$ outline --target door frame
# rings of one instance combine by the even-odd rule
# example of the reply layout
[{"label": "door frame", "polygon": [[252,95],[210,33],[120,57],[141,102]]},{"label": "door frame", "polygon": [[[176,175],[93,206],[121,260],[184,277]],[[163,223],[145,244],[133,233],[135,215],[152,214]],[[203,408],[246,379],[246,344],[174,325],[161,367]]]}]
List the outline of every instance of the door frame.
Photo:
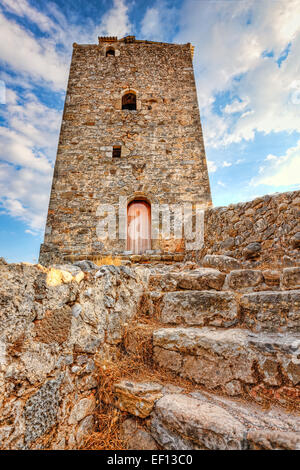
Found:
[{"label": "door frame", "polygon": [[126,248],[127,252],[129,250],[128,229],[128,211],[130,206],[135,203],[145,203],[149,208],[149,212],[150,218],[149,216],[150,226],[150,250],[152,246],[152,240],[151,236],[152,232],[152,214],[151,203],[147,198],[142,196],[139,196],[132,199],[127,203],[126,218]]}]

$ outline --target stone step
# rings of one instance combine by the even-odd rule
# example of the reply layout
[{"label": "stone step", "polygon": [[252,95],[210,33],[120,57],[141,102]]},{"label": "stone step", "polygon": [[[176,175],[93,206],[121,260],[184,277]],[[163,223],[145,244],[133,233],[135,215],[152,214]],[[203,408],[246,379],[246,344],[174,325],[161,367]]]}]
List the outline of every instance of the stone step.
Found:
[{"label": "stone step", "polygon": [[246,327],[250,328],[255,331],[291,331],[300,332],[300,290],[290,290],[286,291],[268,291],[245,294],[240,298],[241,315],[242,321]]},{"label": "stone step", "polygon": [[204,393],[197,392],[189,396],[182,394],[166,394],[157,401],[151,417],[151,435],[160,446],[168,450],[242,450],[263,449],[267,450],[282,449],[300,450],[299,419],[294,415],[290,415],[281,411],[272,409],[267,411],[261,409],[254,405],[246,405],[227,399],[219,399]]},{"label": "stone step", "polygon": [[[296,412],[290,412],[270,406],[267,411],[252,403],[247,403],[239,399],[222,397],[195,389],[191,392],[180,387],[159,382],[139,382],[126,379],[114,384],[111,404],[135,417],[139,418],[139,422],[132,418],[126,421],[127,435],[127,439],[130,449],[136,450],[145,449],[152,450],[157,449],[157,443],[162,449],[175,450],[208,449],[213,450],[238,449],[300,449],[299,422],[299,417]],[[141,428],[141,421],[145,418],[150,419],[150,426]]]},{"label": "stone step", "polygon": [[201,328],[178,328],[161,328],[153,332],[153,355],[155,363],[164,368],[172,371],[183,377],[205,386],[210,389],[220,389],[224,394],[251,396],[260,401],[265,394],[268,400],[278,400],[283,403],[287,403],[293,399],[300,405],[300,335],[263,333],[252,333],[247,330],[237,328],[225,330],[225,329],[207,327]]},{"label": "stone step", "polygon": [[201,268],[190,271],[176,272],[158,272],[152,273],[149,277],[149,291],[174,291],[182,289],[193,290],[208,290],[206,289],[222,290],[225,278],[226,275],[215,269],[207,268]]},{"label": "stone step", "polygon": [[180,324],[204,326],[207,325],[223,327],[228,327],[236,324],[238,320],[238,312],[237,305],[234,294],[227,292],[220,292],[205,290],[201,291],[192,290],[188,291],[170,292],[163,294],[159,304],[158,313],[158,317],[161,322],[165,324]]},{"label": "stone step", "polygon": [[185,253],[178,253],[142,254],[128,254],[120,253],[104,252],[98,253],[96,252],[91,254],[75,255],[68,255],[64,256],[64,260],[68,262],[87,260],[94,261],[98,259],[109,257],[117,259],[124,262],[127,261],[134,264],[145,263],[149,264],[151,263],[155,264],[156,262],[170,264],[176,263],[183,262],[185,257]]}]

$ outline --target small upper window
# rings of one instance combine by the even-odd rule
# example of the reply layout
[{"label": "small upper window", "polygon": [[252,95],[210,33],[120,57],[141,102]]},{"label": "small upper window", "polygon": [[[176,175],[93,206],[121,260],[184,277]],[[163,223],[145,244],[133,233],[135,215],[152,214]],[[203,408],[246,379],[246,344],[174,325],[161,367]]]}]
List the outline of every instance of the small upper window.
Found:
[{"label": "small upper window", "polygon": [[120,158],[121,156],[121,146],[114,146],[113,149],[112,157],[115,158]]},{"label": "small upper window", "polygon": [[122,96],[122,109],[131,110],[136,110],[136,97],[135,93],[129,92]]},{"label": "small upper window", "polygon": [[111,56],[115,56],[115,50],[111,47],[107,49],[106,52],[106,57]]}]

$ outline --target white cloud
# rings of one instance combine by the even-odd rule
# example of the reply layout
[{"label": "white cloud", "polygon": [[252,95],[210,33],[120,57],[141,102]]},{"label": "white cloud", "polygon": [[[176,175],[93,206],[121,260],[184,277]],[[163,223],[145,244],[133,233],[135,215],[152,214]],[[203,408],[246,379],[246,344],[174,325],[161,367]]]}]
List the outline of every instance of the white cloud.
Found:
[{"label": "white cloud", "polygon": [[13,91],[8,89],[6,106],[4,116],[7,121],[5,126],[0,127],[0,135],[1,143],[0,158],[2,162],[0,168],[0,204],[6,213],[23,221],[32,229],[37,230],[43,229],[47,207],[58,135],[61,113],[44,105],[31,92],[26,92],[21,98]]},{"label": "white cloud", "polygon": [[97,28],[98,35],[117,36],[120,38],[130,33],[132,28],[128,15],[128,7],[123,0],[114,0],[112,8],[108,12],[103,15],[100,25]]},{"label": "white cloud", "polygon": [[265,165],[260,168],[258,177],[254,178],[251,182],[252,186],[265,185],[277,187],[283,186],[300,185],[300,139],[297,145],[287,150],[286,154],[282,156],[269,155],[266,159],[269,163],[269,165]]},{"label": "white cloud", "polygon": [[160,36],[161,32],[162,25],[160,19],[159,9],[157,8],[151,7],[149,8],[148,8],[142,21],[141,28],[141,33],[143,37],[151,39]]},{"label": "white cloud", "polygon": [[141,22],[141,27],[140,34],[143,39],[160,41],[166,41],[173,32],[173,29],[177,21],[178,13],[178,9],[170,4],[170,2],[164,1],[156,1],[154,6],[148,7],[144,16]]},{"label": "white cloud", "polygon": [[[199,102],[204,124],[206,147],[219,147],[237,142],[253,140],[257,132],[267,133],[276,132],[300,132],[300,93],[295,84],[300,79],[300,0],[266,0],[262,1],[250,0],[246,2],[218,2],[186,0],[182,8],[180,30],[176,38],[176,42],[191,42],[196,46],[194,63],[196,75]],[[232,97],[230,103],[222,107],[223,114],[215,113],[215,101],[217,94],[225,92]],[[279,67],[277,61],[290,43],[289,54]],[[265,57],[264,51],[272,51],[274,57]]]},{"label": "white cloud", "polygon": [[65,88],[67,77],[67,63],[65,55],[57,52],[54,44],[52,40],[44,39],[37,40],[33,35],[14,21],[5,17],[0,10],[0,60],[8,65],[16,72],[30,76],[33,80],[46,82],[52,87],[57,90],[61,90]]},{"label": "white cloud", "polygon": [[208,160],[207,161],[208,170],[210,173],[214,173],[217,169],[217,166],[214,161]]},{"label": "white cloud", "polygon": [[42,31],[48,32],[55,29],[55,25],[49,17],[30,5],[26,0],[2,0],[2,5],[4,8],[20,17],[25,17],[34,23],[38,25],[39,29]]},{"label": "white cloud", "polygon": [[223,110],[224,113],[229,114],[237,113],[241,112],[247,107],[248,103],[247,101],[243,101],[235,100],[231,103],[226,105]]},{"label": "white cloud", "polygon": [[[19,18],[24,18],[37,25],[40,31],[47,34],[37,38],[28,29],[24,29],[17,21],[5,16],[0,7],[0,60],[8,66],[8,71],[0,74],[6,85],[7,104],[1,109],[5,124],[0,127],[1,148],[0,153],[1,164],[0,169],[0,203],[2,211],[25,222],[29,228],[26,233],[36,233],[43,229],[48,206],[49,195],[61,116],[61,111],[47,107],[31,92],[34,83],[42,86],[48,91],[65,91],[72,42],[85,43],[95,43],[98,35],[109,35],[124,36],[132,30],[128,15],[128,7],[123,0],[114,0],[113,5],[102,17],[99,25],[87,21],[81,26],[70,24],[54,4],[49,3],[46,7],[46,13],[39,12],[27,0],[3,0],[2,7]],[[23,95],[18,94],[10,87],[21,87]],[[14,76],[8,73],[9,69],[14,70]]]},{"label": "white cloud", "polygon": [[228,162],[225,160],[222,165],[224,167],[228,167],[232,166],[232,163]]}]

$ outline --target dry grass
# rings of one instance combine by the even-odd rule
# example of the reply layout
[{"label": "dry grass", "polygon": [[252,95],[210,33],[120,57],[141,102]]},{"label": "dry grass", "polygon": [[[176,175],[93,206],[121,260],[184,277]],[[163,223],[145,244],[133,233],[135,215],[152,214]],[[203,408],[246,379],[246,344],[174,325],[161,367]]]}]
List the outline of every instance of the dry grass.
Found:
[{"label": "dry grass", "polygon": [[101,403],[101,408],[96,412],[96,417],[98,424],[98,431],[93,432],[86,440],[83,447],[84,450],[127,450],[126,442],[122,438],[120,434],[120,428],[122,423],[126,418],[126,414],[121,412],[111,405]]},{"label": "dry grass", "polygon": [[152,354],[152,332],[160,326],[159,324],[154,322],[153,318],[141,317],[138,322],[133,322],[128,326],[124,336],[123,343],[110,349],[110,357],[103,358],[101,355],[95,360],[98,371],[99,388],[98,391],[98,408],[95,415],[97,422],[97,430],[91,434],[84,444],[83,448],[91,450],[124,450],[128,447],[121,435],[121,425],[130,415],[115,408],[113,404],[114,402],[114,384],[121,380],[126,380],[142,382],[152,381],[166,385],[169,384],[183,388],[183,393],[189,393],[197,388],[193,383],[159,367],[153,363]]}]

